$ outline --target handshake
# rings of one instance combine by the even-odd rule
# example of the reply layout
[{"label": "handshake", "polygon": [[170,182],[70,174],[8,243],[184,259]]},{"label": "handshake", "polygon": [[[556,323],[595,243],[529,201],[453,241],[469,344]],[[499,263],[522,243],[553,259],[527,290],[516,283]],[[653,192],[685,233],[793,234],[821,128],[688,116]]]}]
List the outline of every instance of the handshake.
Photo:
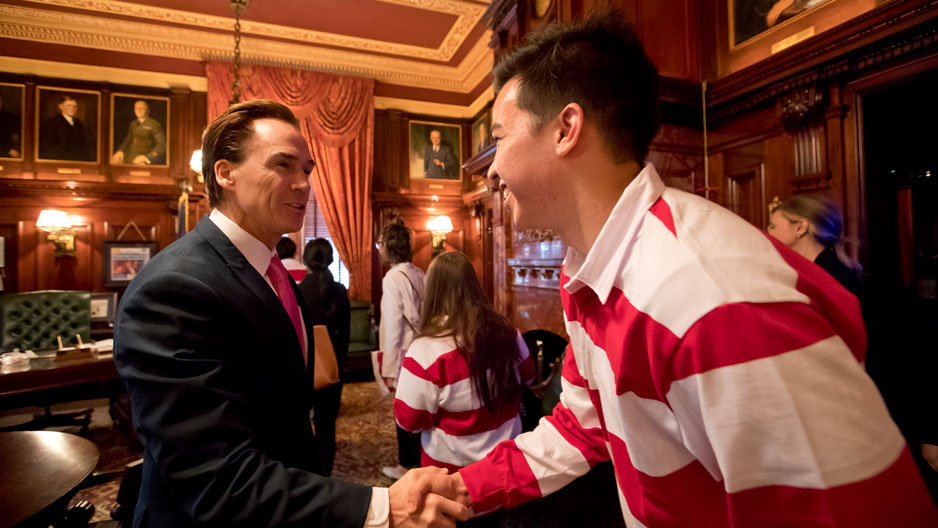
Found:
[{"label": "handshake", "polygon": [[455,527],[455,520],[464,521],[468,519],[470,502],[468,491],[459,473],[449,475],[446,469],[432,467],[426,467],[411,470],[389,488],[390,509],[389,516],[390,528],[401,528],[414,526],[441,527]]}]

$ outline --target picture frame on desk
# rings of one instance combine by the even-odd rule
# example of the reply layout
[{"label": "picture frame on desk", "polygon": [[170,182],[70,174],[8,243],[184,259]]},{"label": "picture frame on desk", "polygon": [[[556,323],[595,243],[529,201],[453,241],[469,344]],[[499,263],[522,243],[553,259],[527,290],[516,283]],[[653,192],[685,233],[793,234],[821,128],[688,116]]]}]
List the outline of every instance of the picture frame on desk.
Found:
[{"label": "picture frame on desk", "polygon": [[105,322],[109,324],[114,324],[117,302],[117,292],[92,292],[90,302],[90,316],[91,322]]},{"label": "picture frame on desk", "polygon": [[108,287],[123,287],[129,285],[135,276],[158,250],[158,242],[154,241],[146,242],[112,242],[104,242],[104,248],[102,253],[103,259],[104,285]]}]

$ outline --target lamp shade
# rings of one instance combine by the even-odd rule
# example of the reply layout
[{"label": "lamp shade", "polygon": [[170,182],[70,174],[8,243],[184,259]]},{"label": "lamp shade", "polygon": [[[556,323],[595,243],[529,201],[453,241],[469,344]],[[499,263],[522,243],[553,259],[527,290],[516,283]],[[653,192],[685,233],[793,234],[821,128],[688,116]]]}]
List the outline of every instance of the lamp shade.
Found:
[{"label": "lamp shade", "polygon": [[36,227],[45,231],[51,231],[59,229],[64,229],[71,228],[72,226],[67,213],[64,211],[59,210],[45,209],[47,210],[42,210],[36,223]]},{"label": "lamp shade", "polygon": [[427,222],[426,227],[432,232],[448,233],[453,231],[453,225],[451,219],[447,216],[439,216],[433,218]]}]

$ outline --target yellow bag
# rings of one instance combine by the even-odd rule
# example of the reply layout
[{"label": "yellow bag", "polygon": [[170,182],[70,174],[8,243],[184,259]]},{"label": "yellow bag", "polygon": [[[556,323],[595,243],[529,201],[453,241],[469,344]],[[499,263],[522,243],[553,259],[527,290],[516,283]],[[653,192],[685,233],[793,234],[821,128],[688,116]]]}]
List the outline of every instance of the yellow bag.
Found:
[{"label": "yellow bag", "polygon": [[314,389],[317,390],[325,388],[339,382],[340,381],[336,357],[331,341],[327,327],[324,325],[315,325],[313,329],[315,346],[314,367]]}]

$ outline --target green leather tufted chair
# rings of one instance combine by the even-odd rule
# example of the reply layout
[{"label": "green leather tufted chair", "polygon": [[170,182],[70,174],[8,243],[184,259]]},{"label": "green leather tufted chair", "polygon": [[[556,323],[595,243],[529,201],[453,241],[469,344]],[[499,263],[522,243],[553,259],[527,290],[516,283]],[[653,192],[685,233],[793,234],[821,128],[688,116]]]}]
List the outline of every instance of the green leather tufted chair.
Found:
[{"label": "green leather tufted chair", "polygon": [[64,345],[69,346],[77,343],[76,334],[79,334],[84,342],[90,342],[90,293],[86,291],[46,290],[40,291],[0,295],[0,347],[5,352],[17,347],[22,351],[29,349],[37,351],[57,348],[57,336],[61,336]]}]

